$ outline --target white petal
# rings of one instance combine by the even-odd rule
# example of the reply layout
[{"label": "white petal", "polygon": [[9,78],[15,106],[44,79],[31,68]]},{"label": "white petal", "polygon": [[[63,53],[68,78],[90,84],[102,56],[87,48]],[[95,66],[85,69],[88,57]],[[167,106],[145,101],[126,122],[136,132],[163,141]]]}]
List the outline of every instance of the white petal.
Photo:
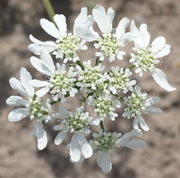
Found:
[{"label": "white petal", "polygon": [[97,34],[93,29],[93,28],[89,22],[87,21],[91,21],[92,17],[88,17],[86,21],[86,23],[85,23],[81,26],[76,26],[75,30],[75,34],[76,34],[83,39],[90,42],[96,40],[98,38],[99,38],[98,32]]},{"label": "white petal", "polygon": [[55,119],[64,119],[69,117],[69,113],[67,109],[63,106],[61,106],[59,112],[52,115],[54,116],[51,116]]},{"label": "white petal", "polygon": [[30,58],[30,61],[34,68],[38,69],[37,70],[45,75],[51,76],[51,72],[48,68],[42,61],[37,58],[33,56]]},{"label": "white petal", "polygon": [[11,122],[16,122],[21,120],[29,115],[29,113],[26,108],[19,108],[17,109],[16,109],[10,112],[8,116],[8,120]]},{"label": "white petal", "polygon": [[35,125],[33,129],[34,131],[33,130],[34,134],[33,134],[36,138],[37,136],[37,142],[38,150],[43,150],[47,145],[47,140],[48,142],[47,137],[47,136],[46,132],[43,127],[42,123],[39,123]]},{"label": "white petal", "polygon": [[151,97],[147,99],[145,103],[145,106],[150,106],[154,104],[156,104],[160,102],[160,98],[158,97]]},{"label": "white petal", "polygon": [[97,163],[100,168],[101,168],[104,173],[107,173],[111,171],[112,167],[111,157],[110,153],[101,151],[98,151],[97,156]]},{"label": "white petal", "polygon": [[9,80],[10,86],[14,89],[20,94],[24,96],[27,96],[27,94],[25,90],[22,86],[20,82],[20,81],[13,77],[14,78],[12,78]]},{"label": "white petal", "polygon": [[67,132],[62,131],[58,133],[54,141],[54,142],[56,145],[60,145],[63,141],[67,133]]},{"label": "white petal", "polygon": [[53,130],[58,131],[63,130],[63,129],[62,125],[58,124],[60,125],[55,125],[53,128]]},{"label": "white petal", "polygon": [[139,128],[138,124],[139,126],[139,122],[138,118],[134,118],[133,123],[133,127],[134,129],[138,129]]},{"label": "white petal", "polygon": [[30,83],[32,86],[37,88],[47,86],[49,83],[48,82],[34,79],[31,81],[30,82]]},{"label": "white petal", "polygon": [[88,8],[84,7],[82,9],[81,7],[81,12],[80,13],[76,18],[74,22],[74,33],[76,31],[75,28],[83,25],[81,24],[86,20],[87,16],[87,9]]},{"label": "white petal", "polygon": [[78,135],[76,134],[75,133],[72,137],[70,144],[70,154],[71,160],[74,162],[76,162],[80,161],[81,155],[80,149],[78,141]]},{"label": "white petal", "polygon": [[164,48],[166,41],[166,39],[162,36],[155,38],[152,43],[152,46],[151,51],[154,53],[156,53],[160,50]]},{"label": "white petal", "polygon": [[159,69],[155,69],[152,76],[153,76],[154,79],[157,84],[161,87],[169,92],[176,90],[176,88],[172,87],[168,82],[167,78],[164,72]]},{"label": "white petal", "polygon": [[51,56],[47,51],[43,50],[41,50],[41,55],[40,53],[41,57],[41,58],[43,62],[47,67],[49,70],[50,71],[52,72],[50,73],[54,73],[55,71],[55,66],[53,60]]},{"label": "white petal", "polygon": [[36,55],[40,55],[41,51],[41,50],[45,50],[50,53],[51,52],[55,50],[55,47],[53,45],[49,45],[49,44],[45,42],[43,45],[35,44],[30,44],[27,49]]},{"label": "white petal", "polygon": [[139,117],[139,123],[141,128],[145,131],[149,131],[149,127],[148,126],[142,117]]},{"label": "white petal", "polygon": [[112,28],[112,21],[114,17],[114,11],[112,9],[108,9],[108,14],[106,14],[104,7],[100,5],[96,5],[96,6],[93,10],[92,12],[94,20],[95,20],[98,25],[99,29],[104,33],[107,34],[111,32]]},{"label": "white petal", "polygon": [[65,16],[61,14],[62,15],[57,14],[54,16],[54,20],[60,32],[60,33],[62,36],[66,36],[67,28],[66,17]]},{"label": "white petal", "polygon": [[125,31],[128,26],[130,22],[130,21],[127,17],[123,17],[125,18],[121,19],[116,29],[116,35],[119,40],[125,33]]},{"label": "white petal", "polygon": [[18,96],[11,96],[6,100],[6,104],[7,104],[11,106],[19,106],[23,105],[24,107],[26,104],[26,99],[25,101],[22,97]]},{"label": "white petal", "polygon": [[126,38],[128,38],[133,41],[134,41],[136,47],[141,48],[142,47],[143,49],[144,45],[144,42],[140,32],[136,26],[134,21],[131,21],[130,30],[131,32],[126,34]]},{"label": "white petal", "polygon": [[32,52],[37,55],[40,55],[41,50],[46,50],[48,52],[52,52],[55,48],[56,45],[55,42],[51,41],[41,41],[37,39],[31,35],[29,37],[30,39],[33,43],[28,46],[28,50]]},{"label": "white petal", "polygon": [[125,146],[128,141],[132,138],[135,137],[143,135],[142,134],[141,130],[139,129],[135,129],[131,130],[131,131],[126,133],[120,138],[120,142],[119,142],[121,146]]},{"label": "white petal", "polygon": [[27,94],[30,96],[34,96],[34,89],[30,84],[29,82],[33,79],[32,78],[30,74],[25,68],[21,68],[20,71],[20,80],[22,84],[25,89]]},{"label": "white petal", "polygon": [[38,44],[43,44],[44,42],[39,40],[32,35],[30,33],[29,38],[33,43]]},{"label": "white petal", "polygon": [[140,29],[140,31],[144,45],[144,47],[147,47],[149,45],[150,39],[150,35],[147,29],[147,25],[145,24],[141,24]]},{"label": "white petal", "polygon": [[133,33],[138,34],[139,32],[139,31],[135,24],[134,20],[132,20],[131,23],[130,28],[130,32]]},{"label": "white petal", "polygon": [[163,112],[160,108],[152,106],[150,106],[146,108],[146,111],[151,113],[154,114],[161,114]]},{"label": "white petal", "polygon": [[170,47],[171,49],[171,46],[167,44],[166,44],[164,48],[158,52],[155,56],[156,58],[160,58],[168,55],[171,51]]},{"label": "white petal", "polygon": [[133,140],[129,140],[125,145],[125,147],[132,149],[136,149],[144,147],[146,145],[144,141],[139,139],[131,139]]},{"label": "white petal", "polygon": [[99,125],[101,120],[102,119],[97,118],[99,119],[95,119],[92,121],[93,125]]},{"label": "white petal", "polygon": [[91,157],[93,153],[92,147],[91,146],[83,135],[79,135],[78,140],[79,140],[79,144],[81,147],[81,151],[84,157],[87,158]]},{"label": "white petal", "polygon": [[40,24],[44,31],[50,35],[57,39],[59,38],[61,34],[60,33],[56,27],[55,24],[51,22],[46,19],[41,19],[40,22]]},{"label": "white petal", "polygon": [[112,25],[115,14],[115,11],[111,8],[109,8],[107,12],[107,22],[108,32],[106,33],[110,33],[112,30]]},{"label": "white petal", "polygon": [[48,93],[50,89],[47,87],[45,87],[41,89],[36,92],[36,94],[37,96],[41,97]]},{"label": "white petal", "polygon": [[46,46],[47,45],[55,47],[53,46],[55,46],[55,42],[51,41],[43,41],[39,40],[32,35],[30,33],[29,38],[33,43],[41,45],[45,45]]},{"label": "white petal", "polygon": [[93,25],[93,20],[92,16],[87,16],[87,9],[88,8],[85,7],[81,8],[81,12],[80,13],[75,20],[73,29],[74,33],[75,34],[76,34],[83,39],[87,41],[91,41],[95,40],[99,37],[98,33],[97,33],[93,30],[92,23]]}]

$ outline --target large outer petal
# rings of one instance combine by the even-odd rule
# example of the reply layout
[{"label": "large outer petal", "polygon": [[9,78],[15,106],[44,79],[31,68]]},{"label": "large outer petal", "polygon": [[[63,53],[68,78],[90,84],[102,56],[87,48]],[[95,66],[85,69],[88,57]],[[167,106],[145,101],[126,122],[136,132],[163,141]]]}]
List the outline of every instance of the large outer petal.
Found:
[{"label": "large outer petal", "polygon": [[34,92],[35,92],[33,87],[31,86],[30,82],[32,79],[31,75],[30,74],[25,68],[21,68],[20,71],[20,79],[21,83],[25,89],[27,94],[29,95],[27,96],[34,96]]},{"label": "large outer petal", "polygon": [[25,90],[20,82],[20,81],[13,77],[12,79],[11,77],[9,81],[11,88],[15,89],[18,93],[24,96],[27,96],[27,94]]},{"label": "large outer petal", "polygon": [[11,122],[16,122],[21,120],[29,115],[29,113],[27,109],[25,108],[20,108],[16,109],[10,112],[8,116],[8,120]]},{"label": "large outer petal", "polygon": [[73,30],[75,34],[76,32],[76,27],[82,26],[82,24],[86,21],[87,17],[87,12],[88,14],[87,9],[88,8],[84,7],[82,9],[81,7],[81,12],[80,13],[76,18],[74,22],[74,27]]},{"label": "large outer petal", "polygon": [[145,24],[141,24],[140,29],[139,27],[141,35],[143,43],[143,47],[147,47],[149,45],[150,39],[150,35],[147,29],[147,25]]},{"label": "large outer petal", "polygon": [[146,145],[144,141],[139,139],[131,139],[133,140],[129,140],[126,144],[125,147],[132,149],[136,149],[144,147]]},{"label": "large outer petal", "polygon": [[38,69],[37,70],[45,75],[51,76],[51,72],[48,67],[44,64],[42,60],[41,60],[36,57],[32,56],[30,59],[30,61],[34,68]]},{"label": "large outer petal", "polygon": [[30,84],[34,87],[39,88],[40,87],[44,87],[48,85],[49,83],[47,81],[43,81],[35,79],[34,78],[31,82],[30,80]]},{"label": "large outer petal", "polygon": [[159,69],[155,69],[152,76],[153,76],[154,79],[157,84],[164,89],[169,92],[176,90],[176,88],[172,87],[168,82],[167,78],[164,72]]},{"label": "large outer petal", "polygon": [[72,161],[75,162],[79,162],[81,158],[81,154],[80,147],[78,141],[78,134],[75,133],[72,137],[71,139],[70,146],[70,156]]},{"label": "large outer petal", "polygon": [[152,41],[152,45],[151,50],[153,53],[157,53],[159,51],[164,48],[166,41],[166,39],[162,36],[160,36],[156,38]]},{"label": "large outer petal", "polygon": [[66,17],[64,15],[60,14],[61,15],[57,14],[54,16],[54,20],[59,30],[59,31],[62,36],[66,36],[67,32],[67,28]]},{"label": "large outer petal", "polygon": [[112,23],[114,16],[115,13],[113,9],[111,8],[108,9],[107,14],[106,13],[104,7],[100,5],[96,5],[96,7],[94,8],[92,12],[94,20],[95,20],[98,25],[99,28],[103,33],[108,34],[112,31]]},{"label": "large outer petal", "polygon": [[99,36],[97,32],[95,32],[92,26],[93,22],[93,20],[92,16],[87,16],[87,8],[83,7],[85,8],[81,8],[81,12],[80,13],[75,20],[74,25],[74,29],[73,27],[74,34],[78,35],[78,36],[87,41],[92,41],[96,40]]},{"label": "large outer petal", "polygon": [[42,50],[46,50],[48,52],[53,52],[51,51],[55,50],[55,46],[56,46],[55,42],[51,41],[41,41],[37,39],[31,35],[29,35],[29,39],[34,43],[32,43],[28,46],[28,50],[37,55],[40,55],[41,51]]},{"label": "large outer petal", "polygon": [[50,88],[46,87],[45,87],[43,88],[42,88],[36,92],[36,94],[38,97],[42,97],[49,92]]},{"label": "large outer petal", "polygon": [[57,28],[56,28],[55,24],[46,19],[41,19],[40,22],[40,24],[44,31],[50,35],[57,39],[61,36],[61,34]]},{"label": "large outer petal", "polygon": [[42,122],[38,123],[34,126],[33,131],[33,137],[34,135],[37,139],[37,144],[38,150],[43,150],[47,145],[48,139],[47,141],[47,136],[46,132],[43,127],[42,123],[40,123]]},{"label": "large outer petal", "polygon": [[47,67],[51,73],[54,73],[55,71],[55,67],[54,62],[51,56],[47,51],[43,50],[42,49],[40,56],[41,54],[41,59],[43,62]]},{"label": "large outer petal", "polygon": [[155,58],[161,58],[168,55],[171,51],[171,46],[168,44],[166,44],[163,49],[162,49],[157,53],[155,54]]},{"label": "large outer petal", "polygon": [[79,134],[78,138],[79,140],[78,139],[81,149],[81,151],[84,157],[87,158],[91,157],[93,153],[92,147],[91,146],[86,139],[84,135]]},{"label": "large outer petal", "polygon": [[125,146],[128,141],[134,137],[141,136],[142,134],[141,130],[139,129],[135,129],[131,130],[131,131],[126,133],[121,137],[119,142],[120,146]]},{"label": "large outer petal", "polygon": [[25,106],[26,104],[26,99],[25,101],[22,97],[18,96],[9,96],[11,97],[7,98],[6,103],[7,104],[11,106]]},{"label": "large outer petal", "polygon": [[109,152],[98,151],[97,154],[97,158],[96,158],[98,166],[101,168],[104,173],[107,173],[111,171],[112,167],[111,156]]},{"label": "large outer petal", "polygon": [[62,131],[60,132],[59,132],[55,138],[54,142],[56,145],[60,145],[63,141],[67,133],[68,132]]},{"label": "large outer petal", "polygon": [[125,31],[130,22],[130,20],[126,17],[125,17],[121,19],[116,29],[116,36],[119,40],[125,33]]}]

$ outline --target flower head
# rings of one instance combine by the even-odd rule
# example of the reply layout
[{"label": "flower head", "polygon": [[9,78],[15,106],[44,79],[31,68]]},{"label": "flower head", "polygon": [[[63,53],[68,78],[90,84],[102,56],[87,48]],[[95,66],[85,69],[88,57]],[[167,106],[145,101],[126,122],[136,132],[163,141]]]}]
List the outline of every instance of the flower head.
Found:
[{"label": "flower head", "polygon": [[129,19],[125,17],[119,23],[116,29],[114,34],[112,27],[112,23],[114,18],[115,13],[113,9],[111,8],[108,9],[107,14],[103,6],[99,5],[97,5],[93,10],[93,17],[98,26],[102,33],[102,36],[99,36],[96,41],[94,45],[97,50],[98,48],[98,52],[96,54],[100,59],[102,62],[106,57],[110,59],[108,60],[111,62],[115,61],[116,58],[120,60],[122,60],[125,53],[124,51],[121,51],[121,49],[124,45],[125,41],[123,38],[126,29],[129,23]]},{"label": "flower head", "polygon": [[29,45],[28,49],[34,53],[40,56],[41,50],[45,50],[49,52],[53,52],[53,53],[56,57],[61,59],[66,63],[67,61],[71,61],[75,62],[79,60],[77,53],[80,50],[87,50],[86,41],[90,41],[96,38],[97,34],[93,31],[92,26],[93,21],[92,16],[87,16],[87,8],[83,8],[82,7],[81,12],[77,18],[76,19],[74,24],[73,33],[69,33],[67,29],[66,18],[65,16],[61,14],[57,14],[54,16],[54,20],[55,24],[51,22],[46,19],[42,19],[40,20],[40,24],[44,31],[56,39],[55,41],[45,41],[47,42],[40,41],[36,39],[31,35],[30,34],[30,39],[33,43]]},{"label": "flower head", "polygon": [[91,61],[89,60],[83,62],[84,69],[83,69],[79,66],[76,67],[78,72],[78,79],[77,86],[78,86],[84,89],[89,92],[91,92],[97,90],[102,83],[103,85],[105,80],[106,82],[107,76],[102,73],[105,67],[101,64],[100,64],[96,66],[92,66]]},{"label": "flower head", "polygon": [[50,115],[51,107],[48,100],[44,103],[41,98],[37,97],[35,94],[34,88],[30,85],[32,78],[30,74],[25,68],[21,68],[20,73],[20,81],[15,78],[11,78],[10,80],[10,84],[12,88],[16,90],[17,92],[25,97],[25,99],[19,96],[10,96],[6,101],[7,104],[13,106],[23,106],[23,108],[19,108],[14,110],[9,113],[8,117],[9,121],[14,122],[20,121],[21,120],[29,116],[31,120],[33,120],[35,124],[33,130],[33,137],[37,137],[38,149],[41,150],[45,148],[47,144],[47,139],[46,132],[43,127],[42,122],[46,122],[50,119]]},{"label": "flower head", "polygon": [[77,73],[75,72],[73,67],[70,67],[68,71],[67,72],[66,67],[63,63],[62,65],[58,64],[55,66],[53,61],[50,55],[44,51],[41,54],[41,59],[39,59],[35,57],[31,57],[31,64],[40,72],[49,77],[47,81],[43,81],[37,80],[36,79],[31,81],[31,85],[33,85],[35,87],[41,87],[41,89],[35,93],[39,96],[43,96],[47,93],[49,92],[53,97],[54,101],[55,100],[61,99],[62,103],[66,101],[66,97],[70,96],[74,97],[77,92],[77,88],[76,90],[75,85],[76,77]]},{"label": "flower head", "polygon": [[129,78],[132,74],[132,72],[128,68],[112,67],[111,70],[111,72],[109,72],[109,81],[108,86],[110,90],[113,94],[116,94],[120,92],[126,93],[130,90],[132,90],[132,86],[136,84],[136,81],[134,80],[130,80],[130,78]]},{"label": "flower head", "polygon": [[[57,145],[61,144],[65,137],[68,131],[73,134],[71,141],[69,145],[70,153],[71,160],[74,162],[77,162],[81,160],[81,159],[88,158],[92,156],[92,148],[90,144],[88,142],[85,136],[86,135],[90,133],[90,128],[89,130],[90,125],[93,125],[92,118],[93,117],[90,117],[88,112],[84,112],[84,111],[83,107],[81,107],[76,109],[75,113],[73,113],[66,111],[65,118],[60,125],[55,126],[55,130],[60,130],[60,131],[56,137],[55,140],[55,144]],[[63,113],[63,116],[60,113],[59,117],[62,119],[64,115]]]},{"label": "flower head", "polygon": [[140,126],[143,130],[148,131],[149,129],[148,125],[146,123],[142,117],[142,112],[149,112],[154,114],[158,114],[162,113],[162,110],[159,108],[151,105],[158,103],[159,102],[159,98],[157,97],[150,97],[146,94],[148,93],[143,93],[142,94],[141,89],[139,86],[135,86],[135,88],[131,95],[123,99],[126,105],[124,110],[123,117],[127,117],[128,119],[133,118],[134,118],[133,127],[136,129],[138,129],[140,124]]},{"label": "flower head", "polygon": [[110,172],[112,168],[111,155],[112,150],[121,146],[130,148],[131,149],[135,149],[140,148],[145,146],[145,142],[139,139],[131,139],[134,137],[141,136],[142,134],[140,130],[135,130],[135,129],[131,131],[126,133],[122,136],[122,135],[123,134],[114,132],[115,133],[108,132],[104,132],[100,131],[99,133],[94,133],[93,136],[93,140],[90,141],[94,151],[96,151],[97,155],[96,156],[96,160],[98,165],[102,170],[105,174],[106,173]]},{"label": "flower head", "polygon": [[90,96],[89,95],[88,101],[89,99],[89,104],[94,106],[95,107],[95,111],[97,114],[97,118],[94,122],[98,125],[100,121],[105,119],[106,117],[110,117],[110,118],[113,122],[118,115],[116,112],[116,109],[121,107],[121,105],[118,99],[113,98],[113,96],[111,95],[106,94],[104,95],[96,97]]},{"label": "flower head", "polygon": [[134,53],[131,54],[132,58],[131,56],[130,62],[134,65],[135,69],[135,72],[142,76],[144,72],[148,71],[151,72],[154,79],[157,84],[164,89],[168,91],[172,91],[176,89],[170,85],[167,80],[165,73],[158,68],[158,64],[160,64],[160,62],[159,58],[163,57],[169,54],[171,50],[170,49],[170,45],[166,44],[166,40],[165,38],[161,36],[156,38],[150,44],[150,35],[147,29],[147,25],[145,24],[141,24],[140,28],[138,29],[135,24],[133,20],[131,23],[131,32],[130,32],[126,34],[126,38],[133,41],[135,45],[134,49],[133,47]]}]

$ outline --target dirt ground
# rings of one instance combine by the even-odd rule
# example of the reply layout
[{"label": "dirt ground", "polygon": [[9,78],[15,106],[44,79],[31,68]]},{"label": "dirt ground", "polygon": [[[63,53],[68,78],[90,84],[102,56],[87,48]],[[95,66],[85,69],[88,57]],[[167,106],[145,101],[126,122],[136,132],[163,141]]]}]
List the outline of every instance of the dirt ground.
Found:
[{"label": "dirt ground", "polygon": [[[112,6],[116,11],[116,25],[122,17],[126,16],[131,19],[135,19],[138,24],[145,22],[149,25],[149,30],[152,35],[152,39],[159,35],[164,35],[167,39],[168,43],[172,45],[172,53],[164,59],[164,63],[160,66],[166,73],[171,84],[177,88],[176,92],[167,93],[155,84],[150,76],[146,76],[140,81],[146,90],[152,95],[158,95],[162,98],[159,106],[165,111],[161,116],[146,115],[147,122],[150,126],[151,130],[142,137],[147,143],[147,147],[136,151],[132,151],[127,149],[121,149],[113,154],[113,168],[110,174],[104,175],[96,165],[94,158],[87,160],[83,163],[75,165],[69,162],[68,154],[65,148],[67,141],[62,146],[54,146],[53,139],[55,135],[51,128],[47,128],[49,132],[49,143],[47,148],[41,152],[37,151],[35,140],[31,137],[32,123],[26,120],[16,123],[9,123],[7,120],[8,113],[12,108],[6,106],[4,100],[14,92],[10,89],[8,81],[10,77],[15,76],[19,77],[19,72],[20,66],[26,67],[36,75],[35,71],[30,64],[29,59],[31,53],[27,51],[27,47],[30,42],[27,36],[31,33],[40,39],[46,39],[49,37],[41,29],[39,23],[39,19],[43,17],[48,17],[42,6],[41,1],[33,0],[0,0],[0,84],[1,88],[0,93],[0,178],[96,178],[180,178],[180,80],[180,39],[179,35],[180,31],[180,0],[90,0],[56,0],[52,1],[54,7],[56,12],[65,14],[68,19],[68,25],[72,29],[72,23],[82,6],[87,6],[90,8],[96,4],[103,4],[106,8]],[[129,123],[120,118],[117,124],[117,129],[122,130],[126,130]]]}]

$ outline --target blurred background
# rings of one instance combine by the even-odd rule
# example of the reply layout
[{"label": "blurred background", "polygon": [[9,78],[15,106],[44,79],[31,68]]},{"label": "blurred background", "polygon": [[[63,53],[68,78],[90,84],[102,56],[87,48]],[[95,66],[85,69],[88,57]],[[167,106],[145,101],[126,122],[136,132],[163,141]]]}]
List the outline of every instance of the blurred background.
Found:
[{"label": "blurred background", "polygon": [[[91,178],[95,177],[104,178],[108,177],[115,178],[180,178],[180,80],[180,34],[180,0],[82,0],[51,0],[56,13],[63,13],[67,17],[69,29],[72,29],[73,21],[78,14],[81,7],[87,6],[90,11],[96,4],[103,4],[106,8],[112,7],[116,10],[115,26],[121,18],[125,16],[135,20],[138,24],[147,22],[152,39],[160,35],[166,36],[168,43],[172,45],[172,52],[168,57],[164,58],[161,67],[166,73],[171,84],[177,88],[176,92],[168,93],[155,84],[150,76],[146,76],[140,81],[144,89],[152,95],[157,95],[161,97],[161,101],[159,105],[165,112],[160,116],[146,115],[145,118],[150,127],[150,131],[142,137],[148,143],[146,148],[134,151],[122,148],[116,151],[113,155],[113,168],[110,174],[104,175],[97,166],[94,157],[82,163],[75,165],[69,162],[68,152],[65,149],[67,142],[60,146],[56,146],[52,143],[56,133],[52,132],[51,128],[47,128],[49,132],[49,143],[47,148],[41,152],[37,151],[35,140],[31,137],[32,123],[26,120],[16,123],[9,123],[7,120],[8,113],[12,108],[5,106],[5,99],[13,93],[8,84],[9,78],[13,76],[19,77],[19,70],[21,66],[27,67],[33,74],[33,77],[37,75],[35,71],[30,64],[29,58],[32,54],[26,49],[30,42],[28,38],[30,33],[39,39],[46,40],[49,36],[40,28],[39,21],[42,17],[48,18],[40,0],[0,0],[0,96],[0,178]],[[117,129],[126,130],[129,123],[120,118],[116,125]]]}]

